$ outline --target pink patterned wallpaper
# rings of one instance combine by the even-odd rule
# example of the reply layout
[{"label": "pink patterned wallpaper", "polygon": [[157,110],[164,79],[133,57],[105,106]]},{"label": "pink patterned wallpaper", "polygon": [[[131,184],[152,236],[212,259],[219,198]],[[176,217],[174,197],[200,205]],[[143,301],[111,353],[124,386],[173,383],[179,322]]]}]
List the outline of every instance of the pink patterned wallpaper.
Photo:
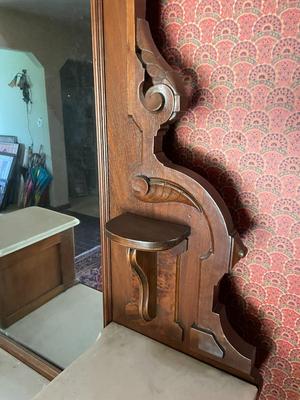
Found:
[{"label": "pink patterned wallpaper", "polygon": [[150,18],[154,24],[154,35],[161,51],[170,64],[184,76],[186,92],[190,101],[189,111],[179,122],[169,147],[170,158],[201,173],[217,188],[229,207],[236,226],[249,250],[247,257],[234,268],[232,277],[227,283],[227,288],[236,295],[229,305],[234,325],[243,337],[258,347],[257,364],[265,382],[259,400],[300,400],[300,235],[300,115],[299,111],[300,77],[300,45],[299,40],[300,2],[294,0],[159,0],[151,2]]}]

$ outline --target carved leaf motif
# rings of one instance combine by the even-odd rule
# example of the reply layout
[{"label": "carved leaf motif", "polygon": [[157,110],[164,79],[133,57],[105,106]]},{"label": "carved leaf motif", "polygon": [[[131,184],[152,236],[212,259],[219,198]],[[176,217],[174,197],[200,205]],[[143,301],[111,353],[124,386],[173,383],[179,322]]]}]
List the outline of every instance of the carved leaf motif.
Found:
[{"label": "carved leaf motif", "polygon": [[166,180],[158,178],[149,178],[142,176],[138,176],[133,179],[132,184],[133,189],[135,197],[142,201],[146,202],[155,203],[170,202],[174,202],[186,204],[195,208],[200,212],[202,212],[202,207],[190,193],[180,186],[176,184]]},{"label": "carved leaf motif", "polygon": [[137,43],[139,59],[144,68],[147,72],[149,80],[145,75],[145,81],[141,83],[140,93],[140,99],[145,108],[150,112],[161,112],[163,119],[163,123],[174,120],[179,112],[183,109],[181,102],[180,91],[182,93],[181,82],[175,75],[170,67],[159,52],[152,38],[149,26],[146,20],[137,18]]},{"label": "carved leaf motif", "polygon": [[135,197],[144,202],[155,203],[163,203],[174,202],[188,205],[196,209],[199,213],[203,214],[206,221],[210,232],[211,242],[210,246],[205,254],[201,255],[199,258],[206,259],[214,253],[214,240],[211,226],[207,216],[204,212],[202,207],[192,194],[190,193],[181,186],[172,182],[159,178],[150,178],[143,176],[135,176],[132,181],[132,186]]}]

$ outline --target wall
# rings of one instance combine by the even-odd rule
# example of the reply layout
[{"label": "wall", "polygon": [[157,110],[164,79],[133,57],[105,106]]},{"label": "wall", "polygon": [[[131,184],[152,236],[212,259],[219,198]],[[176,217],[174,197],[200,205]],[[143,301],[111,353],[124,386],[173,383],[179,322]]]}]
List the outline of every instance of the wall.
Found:
[{"label": "wall", "polygon": [[[47,158],[47,165],[52,171],[52,162],[50,140],[48,121],[48,115],[46,94],[44,69],[38,61],[32,54],[18,51],[0,49],[0,135],[5,134],[16,136],[18,137],[18,142],[24,144],[28,147],[34,142],[36,151],[42,145]],[[22,93],[18,87],[14,88],[9,87],[8,85],[17,73],[23,69],[26,69],[30,80],[32,83],[32,98],[33,104],[28,106],[29,112],[29,122],[30,134],[28,131],[28,125],[26,107],[26,103],[24,102]],[[43,122],[41,127],[38,126],[37,122],[40,117]]]},{"label": "wall", "polygon": [[172,66],[184,76],[186,93],[190,101],[189,111],[182,117],[175,131],[169,139],[167,151],[172,159],[204,175],[219,191],[229,207],[236,226],[249,250],[247,257],[235,267],[231,278],[226,286],[229,297],[225,294],[233,324],[244,338],[258,347],[257,364],[265,382],[259,400],[299,400],[300,361],[299,357],[300,305],[299,293],[300,289],[300,183],[299,179],[300,163],[299,113],[300,69],[298,65],[300,54],[300,46],[297,40],[300,13],[299,2],[283,0],[158,0],[152,4],[150,11],[155,38],[163,54]]},{"label": "wall", "polygon": [[52,165],[54,178],[51,190],[51,206],[59,206],[68,203],[68,190],[65,149],[63,123],[59,70],[68,58],[82,60],[91,60],[91,48],[86,44],[91,42],[88,30],[81,27],[80,23],[73,26],[59,23],[53,20],[24,13],[8,10],[0,7],[0,48],[14,49],[28,51],[32,52],[44,67],[46,80],[46,87],[49,121],[50,139],[52,155]]}]

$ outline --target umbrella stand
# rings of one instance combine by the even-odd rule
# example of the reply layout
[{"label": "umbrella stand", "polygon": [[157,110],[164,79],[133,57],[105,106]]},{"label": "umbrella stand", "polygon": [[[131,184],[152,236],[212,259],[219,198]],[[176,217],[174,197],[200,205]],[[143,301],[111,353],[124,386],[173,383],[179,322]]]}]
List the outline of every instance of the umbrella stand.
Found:
[{"label": "umbrella stand", "polygon": [[39,205],[42,197],[50,185],[53,178],[49,172],[46,167],[46,157],[41,145],[39,153],[33,153],[31,147],[29,150],[29,165],[26,179],[24,187],[23,200],[23,207],[35,206]]}]

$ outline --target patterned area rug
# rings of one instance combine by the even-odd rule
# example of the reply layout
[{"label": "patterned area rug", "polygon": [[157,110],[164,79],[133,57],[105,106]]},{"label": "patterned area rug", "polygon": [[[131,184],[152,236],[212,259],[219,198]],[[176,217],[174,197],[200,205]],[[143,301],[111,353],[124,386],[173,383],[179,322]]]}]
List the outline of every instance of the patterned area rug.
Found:
[{"label": "patterned area rug", "polygon": [[103,291],[102,273],[101,260],[101,246],[96,246],[75,257],[75,268],[76,278],[79,282],[96,290]]}]

